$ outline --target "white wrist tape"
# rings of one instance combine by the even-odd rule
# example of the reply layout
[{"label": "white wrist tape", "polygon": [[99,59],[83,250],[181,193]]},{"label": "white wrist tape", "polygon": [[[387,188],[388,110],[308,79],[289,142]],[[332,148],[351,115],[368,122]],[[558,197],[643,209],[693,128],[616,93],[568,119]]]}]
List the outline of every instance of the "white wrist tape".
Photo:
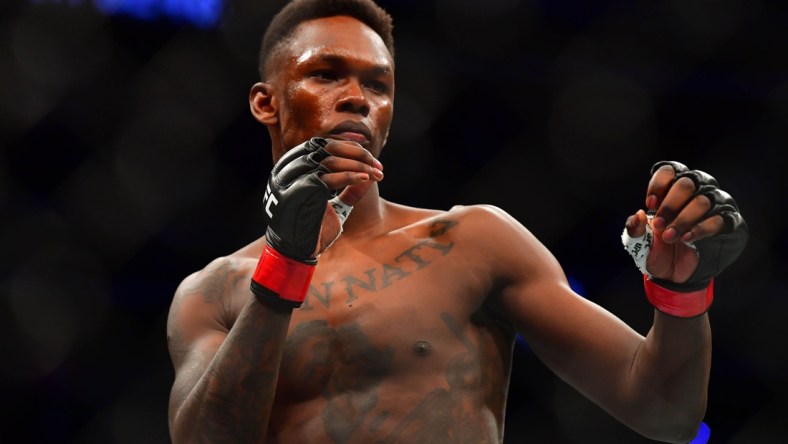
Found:
[{"label": "white wrist tape", "polygon": [[[621,237],[623,245],[626,251],[632,256],[637,267],[642,273],[650,278],[654,277],[647,271],[646,264],[650,249],[653,243],[653,232],[650,223],[654,216],[649,214],[645,232],[642,236],[634,238],[629,236],[625,226]],[[684,244],[697,251],[696,247],[693,242],[684,242]]]},{"label": "white wrist tape", "polygon": [[333,198],[328,201],[331,205],[334,211],[338,217],[340,222],[341,227],[344,224],[353,208],[353,206],[345,204],[338,196]]},{"label": "white wrist tape", "polygon": [[[622,242],[625,249],[632,257],[637,267],[642,273],[650,278],[652,277],[646,267],[647,258],[653,241],[653,232],[649,223],[647,223],[645,232],[642,236],[634,238],[628,235],[626,227],[624,229],[621,236]],[[650,222],[654,215],[648,215],[648,222]]]},{"label": "white wrist tape", "polygon": [[333,198],[328,201],[338,218],[340,223],[340,228],[339,232],[336,237],[332,240],[326,248],[326,250],[332,246],[343,232],[343,226],[353,208],[354,207],[345,203],[337,196]]},{"label": "white wrist tape", "polygon": [[650,226],[647,223],[645,232],[642,236],[634,238],[629,236],[625,227],[621,236],[621,237],[625,250],[632,256],[637,267],[641,272],[651,278],[650,273],[645,269],[649,251],[653,241],[653,233]]}]

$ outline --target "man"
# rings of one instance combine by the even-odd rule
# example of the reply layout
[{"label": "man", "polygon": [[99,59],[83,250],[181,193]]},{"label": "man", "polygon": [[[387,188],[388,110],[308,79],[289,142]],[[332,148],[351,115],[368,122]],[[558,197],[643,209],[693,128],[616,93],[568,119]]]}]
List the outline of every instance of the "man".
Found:
[{"label": "man", "polygon": [[394,66],[390,17],[370,0],[294,0],[274,18],[264,37],[260,63],[261,79],[250,91],[250,111],[270,132],[274,162],[263,204],[268,224],[265,236],[187,277],[176,291],[168,321],[168,342],[176,374],[170,400],[170,428],[173,442],[362,442],[501,442],[515,333],[520,333],[540,359],[554,372],[623,423],[646,436],[666,442],[687,442],[694,436],[705,413],[711,349],[708,316],[713,278],[739,255],[747,239],[746,227],[732,198],[718,189],[713,177],[675,162],[658,162],[646,190],[645,207],[629,218],[622,238],[644,274],[647,298],[655,308],[653,328],[645,338],[607,311],[573,292],[555,258],[528,230],[501,209],[489,206],[459,206],[443,211],[408,207],[384,200],[377,191],[383,168],[379,160],[393,116]]}]

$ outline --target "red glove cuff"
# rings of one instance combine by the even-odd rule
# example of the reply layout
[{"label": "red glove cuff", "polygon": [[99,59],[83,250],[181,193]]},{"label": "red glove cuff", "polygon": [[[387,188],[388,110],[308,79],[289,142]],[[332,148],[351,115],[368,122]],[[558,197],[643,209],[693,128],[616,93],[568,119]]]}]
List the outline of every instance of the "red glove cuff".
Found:
[{"label": "red glove cuff", "polygon": [[679,292],[667,289],[658,285],[649,279],[647,275],[644,275],[644,285],[647,298],[652,305],[658,310],[667,314],[678,317],[687,318],[695,317],[704,313],[708,310],[713,300],[713,278],[705,289],[688,292]]},{"label": "red glove cuff", "polygon": [[266,245],[260,258],[254,274],[252,278],[253,282],[277,294],[280,299],[291,303],[295,307],[301,306],[305,298],[315,269],[315,265],[305,264],[282,255],[270,246]]}]

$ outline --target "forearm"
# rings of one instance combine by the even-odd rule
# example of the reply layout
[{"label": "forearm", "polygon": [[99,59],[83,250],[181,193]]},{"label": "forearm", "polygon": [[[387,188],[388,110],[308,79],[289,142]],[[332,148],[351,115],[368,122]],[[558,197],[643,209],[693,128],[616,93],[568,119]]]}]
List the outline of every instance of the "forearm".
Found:
[{"label": "forearm", "polygon": [[638,429],[648,436],[670,442],[688,442],[693,436],[705,413],[711,360],[711,333],[707,313],[690,319],[673,317],[655,310],[654,324],[635,356],[629,379],[633,397],[637,406],[638,418]]},{"label": "forearm", "polygon": [[172,430],[173,442],[262,442],[265,436],[272,407],[281,359],[291,312],[271,310],[252,297],[243,309],[224,342],[198,382],[174,415]]}]

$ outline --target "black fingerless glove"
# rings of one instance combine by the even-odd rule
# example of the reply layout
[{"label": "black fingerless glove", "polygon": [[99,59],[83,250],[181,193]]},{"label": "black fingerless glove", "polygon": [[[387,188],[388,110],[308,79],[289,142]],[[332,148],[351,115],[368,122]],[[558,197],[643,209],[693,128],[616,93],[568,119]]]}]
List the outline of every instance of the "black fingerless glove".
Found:
[{"label": "black fingerless glove", "polygon": [[698,267],[691,277],[684,283],[679,284],[661,279],[653,279],[653,282],[667,289],[679,292],[686,292],[702,290],[709,286],[711,280],[736,260],[745,247],[749,237],[748,227],[733,198],[726,192],[718,188],[718,184],[715,178],[705,172],[697,170],[691,170],[683,164],[675,161],[661,161],[654,164],[651,170],[652,176],[658,168],[664,165],[670,165],[676,172],[675,180],[684,177],[690,178],[695,184],[695,195],[705,195],[711,202],[711,206],[705,217],[719,215],[723,218],[725,225],[722,231],[717,235],[694,242],[699,256],[699,262]]},{"label": "black fingerless glove", "polygon": [[292,308],[299,307],[304,301],[317,261],[313,256],[316,250],[327,201],[333,194],[319,176],[328,171],[319,163],[330,155],[324,150],[326,139],[315,137],[293,148],[280,158],[270,173],[264,198],[265,219],[267,223],[266,244],[251,282],[251,289],[258,299],[276,307]]}]

